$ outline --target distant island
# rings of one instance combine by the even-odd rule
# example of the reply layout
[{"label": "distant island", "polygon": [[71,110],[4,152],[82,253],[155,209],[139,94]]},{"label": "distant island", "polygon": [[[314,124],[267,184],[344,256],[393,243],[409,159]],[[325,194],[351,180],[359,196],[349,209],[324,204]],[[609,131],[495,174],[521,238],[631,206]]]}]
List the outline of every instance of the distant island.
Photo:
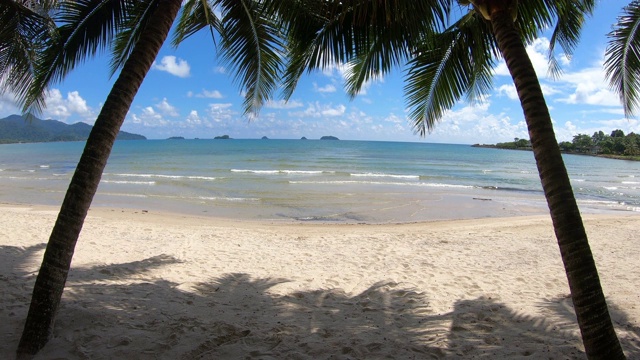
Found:
[{"label": "distant island", "polygon": [[[626,160],[633,160],[640,161],[640,136],[632,132],[626,135],[623,131],[618,129],[613,131],[609,136],[602,131],[595,132],[592,136],[585,134],[576,134],[571,142],[565,141],[558,144],[562,153],[571,154],[586,155]],[[493,144],[474,144],[473,147],[493,148],[515,150],[532,150],[531,144],[528,139],[523,139],[515,138],[513,142],[508,142]]]},{"label": "distant island", "polygon": [[169,137],[168,140],[185,140],[185,138],[181,136],[172,136],[174,137]]},{"label": "distant island", "polygon": [[307,138],[303,136],[301,139],[302,140],[307,140]]},{"label": "distant island", "polygon": [[340,140],[337,137],[333,136],[323,136],[319,139],[322,140]]},{"label": "distant island", "polygon": [[264,136],[260,139],[266,140],[270,139],[266,136]]},{"label": "distant island", "polygon": [[[33,117],[29,119],[19,115],[12,115],[0,120],[0,143],[22,143],[47,142],[86,141],[93,127],[91,125],[81,122],[70,125],[56,120],[44,120]],[[117,136],[117,140],[146,140],[146,136],[120,131]]]},{"label": "distant island", "polygon": [[213,138],[215,139],[232,139],[228,136],[230,135],[221,135],[223,136],[217,136]]}]

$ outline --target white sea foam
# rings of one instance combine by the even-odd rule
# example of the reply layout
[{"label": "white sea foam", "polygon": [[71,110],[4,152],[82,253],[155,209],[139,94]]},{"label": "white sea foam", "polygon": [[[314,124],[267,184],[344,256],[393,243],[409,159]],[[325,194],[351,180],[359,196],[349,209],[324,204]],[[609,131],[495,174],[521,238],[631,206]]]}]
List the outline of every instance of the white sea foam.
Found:
[{"label": "white sea foam", "polygon": [[201,200],[222,201],[238,202],[249,201],[258,201],[261,199],[257,198],[248,198],[228,197],[211,197],[201,196],[197,198]]},{"label": "white sea foam", "polygon": [[126,193],[113,193],[105,192],[107,193],[102,193],[102,195],[115,196],[125,197],[144,198],[150,197],[144,194]]},{"label": "white sea foam", "polygon": [[178,180],[183,179],[202,180],[211,181],[219,179],[215,177],[199,176],[173,175],[153,174],[140,174],[124,173],[122,174],[104,174],[109,175],[123,177],[131,177],[150,178],[173,179]]},{"label": "white sea foam", "polygon": [[4,179],[19,180],[50,180],[49,178],[43,177],[45,178],[39,177],[29,177],[11,176],[6,176],[1,177]]},{"label": "white sea foam", "polygon": [[301,174],[305,175],[310,174],[321,174],[324,172],[322,171],[312,171],[294,170],[280,170],[281,173],[297,175],[295,174]]},{"label": "white sea foam", "polygon": [[239,169],[231,169],[230,172],[241,173],[266,174],[276,174],[299,175],[309,175],[327,173],[335,173],[331,171],[326,172],[324,171],[306,170],[261,170]]},{"label": "white sea foam", "polygon": [[601,206],[635,212],[640,212],[640,206],[629,205],[623,201],[618,201],[596,200],[582,200],[578,203],[594,205],[597,206]]},{"label": "white sea foam", "polygon": [[232,169],[229,171],[239,173],[245,173],[264,174],[276,174],[280,172],[279,170],[255,170],[237,169]]},{"label": "white sea foam", "polygon": [[154,181],[131,181],[113,180],[103,180],[100,182],[106,183],[119,184],[123,184],[142,185],[154,185],[157,183]]},{"label": "white sea foam", "polygon": [[47,165],[41,165],[38,167],[43,168],[48,168],[51,166]]},{"label": "white sea foam", "polygon": [[418,175],[398,175],[394,174],[376,173],[351,173],[350,176],[359,177],[385,177],[403,179],[418,179],[421,177]]},{"label": "white sea foam", "polygon": [[336,180],[338,181],[289,181],[290,184],[311,184],[344,185],[354,184],[369,185],[375,185],[398,186],[406,186],[429,187],[434,187],[457,188],[474,188],[474,186],[466,185],[460,185],[437,183],[426,183],[422,182],[418,183],[392,182],[366,181],[356,181],[346,180],[342,181]]}]

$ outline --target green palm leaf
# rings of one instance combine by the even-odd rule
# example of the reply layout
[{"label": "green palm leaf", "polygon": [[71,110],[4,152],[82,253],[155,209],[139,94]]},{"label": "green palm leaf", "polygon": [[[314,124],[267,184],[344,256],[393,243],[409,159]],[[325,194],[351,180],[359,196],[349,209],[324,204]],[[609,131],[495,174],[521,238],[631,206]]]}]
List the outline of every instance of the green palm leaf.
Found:
[{"label": "green palm leaf", "polygon": [[74,68],[88,57],[109,46],[114,35],[125,17],[125,8],[128,1],[104,1],[79,0],[61,2],[59,11],[54,19],[59,26],[56,34],[48,39],[42,58],[35,70],[35,79],[32,85],[24,91],[18,93],[19,101],[27,109],[40,112],[44,106],[44,90],[51,84],[59,81]]},{"label": "green palm leaf", "polygon": [[493,38],[487,30],[488,24],[478,15],[469,13],[446,31],[427,37],[421,45],[416,56],[408,62],[408,69],[405,76],[406,80],[405,91],[415,132],[423,136],[432,130],[435,124],[445,111],[451,108],[465,93],[469,99],[479,99],[491,89],[491,78],[494,58],[496,52]]},{"label": "green palm leaf", "polygon": [[184,3],[180,17],[178,21],[172,42],[172,46],[177,46],[184,40],[199,31],[209,26],[213,39],[214,37],[214,30],[219,33],[222,29],[222,24],[215,14],[212,8],[206,0],[189,0]]},{"label": "green palm leaf", "polygon": [[56,4],[52,2],[46,1],[35,4],[22,4],[16,1],[0,1],[0,54],[0,78],[3,82],[3,86],[0,90],[0,94],[9,91],[21,94],[29,87],[33,79],[33,70],[44,45],[43,42],[51,35],[55,25],[47,12]]},{"label": "green palm leaf", "polygon": [[556,25],[550,40],[549,57],[550,61],[550,65],[549,69],[552,76],[557,77],[560,73],[560,69],[553,55],[556,43],[559,44],[567,55],[571,55],[580,38],[580,32],[585,22],[585,17],[592,14],[595,4],[594,0],[564,0],[562,1],[556,1],[551,3],[553,11],[557,18]]},{"label": "green palm leaf", "polygon": [[347,90],[353,97],[367,80],[384,74],[407,59],[412,42],[418,41],[425,31],[442,26],[445,22],[451,7],[448,0],[415,1],[401,1],[397,0],[377,1],[354,0],[337,2],[310,1],[310,0],[288,3],[287,8],[293,7],[295,11],[281,10],[289,40],[288,55],[289,61],[284,77],[285,97],[289,97],[295,88],[298,80],[304,72],[327,67],[337,63],[346,63],[352,61],[352,71],[354,75],[347,85]]},{"label": "green palm leaf", "polygon": [[115,35],[115,39],[111,47],[112,57],[110,64],[110,71],[111,75],[115,74],[120,69],[121,69],[131,53],[145,28],[149,22],[154,10],[157,5],[158,0],[141,0],[139,1],[123,1],[123,14]]},{"label": "green palm leaf", "polygon": [[283,46],[279,30],[274,19],[267,14],[259,1],[241,0],[220,0],[219,4],[222,10],[221,49],[221,59],[236,72],[235,79],[246,92],[244,103],[245,113],[255,113],[272,94],[276,88],[283,64],[282,50]]},{"label": "green palm leaf", "polygon": [[624,108],[625,116],[632,116],[638,109],[638,104],[640,99],[640,95],[637,90],[640,85],[640,1],[632,1],[632,2],[624,8],[623,13],[618,19],[617,23],[612,31],[608,34],[609,42],[606,52],[605,69],[610,85],[619,95]]}]

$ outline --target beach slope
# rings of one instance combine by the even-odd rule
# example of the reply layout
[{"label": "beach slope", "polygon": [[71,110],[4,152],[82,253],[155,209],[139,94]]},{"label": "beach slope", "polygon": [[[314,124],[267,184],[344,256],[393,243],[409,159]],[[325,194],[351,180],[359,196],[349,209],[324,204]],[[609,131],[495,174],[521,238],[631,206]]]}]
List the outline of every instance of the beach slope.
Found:
[{"label": "beach slope", "polygon": [[[133,210],[91,209],[77,246],[73,264],[51,341],[37,358],[94,359],[128,358],[145,359],[318,359],[532,358],[579,359],[584,357],[563,267],[548,216],[536,216],[378,225],[310,224],[229,221]],[[12,358],[22,329],[35,277],[57,210],[53,208],[2,205],[0,211],[0,358]],[[640,241],[637,236],[640,215],[585,215],[585,223],[617,332],[629,357],[640,358]]]}]

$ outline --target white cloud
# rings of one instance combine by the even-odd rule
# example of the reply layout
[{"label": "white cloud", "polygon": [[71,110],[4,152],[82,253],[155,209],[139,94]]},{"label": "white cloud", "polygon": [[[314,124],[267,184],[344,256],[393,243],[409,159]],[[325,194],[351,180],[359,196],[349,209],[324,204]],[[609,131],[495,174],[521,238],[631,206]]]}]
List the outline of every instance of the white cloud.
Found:
[{"label": "white cloud", "polygon": [[334,108],[328,107],[322,110],[321,113],[324,116],[341,116],[345,113],[346,107],[341,104]]},{"label": "white cloud", "polygon": [[276,101],[270,100],[266,102],[265,107],[269,108],[278,109],[289,109],[293,108],[302,107],[303,103],[300,102],[295,100],[290,101],[280,100]]},{"label": "white cloud", "polygon": [[[548,51],[550,43],[549,39],[542,37],[536,39],[525,48],[534,67],[536,74],[540,79],[549,78],[550,76],[549,72]],[[504,60],[501,60],[494,70],[494,74],[502,76],[511,76]],[[561,66],[569,64],[569,59],[563,54],[556,56],[556,58]]]},{"label": "white cloud", "polygon": [[234,105],[230,103],[215,103],[209,105],[208,113],[212,120],[218,123],[224,121],[229,121],[237,114],[230,108]]},{"label": "white cloud", "polygon": [[336,87],[332,84],[328,84],[322,87],[320,87],[316,84],[318,83],[313,83],[313,84],[315,91],[322,93],[332,93],[337,91]]},{"label": "white cloud", "polygon": [[74,91],[67,94],[67,102],[70,112],[80,114],[87,114],[90,110],[85,100],[81,97],[77,91]]},{"label": "white cloud", "polygon": [[499,142],[510,141],[515,137],[524,138],[528,138],[526,124],[522,121],[513,124],[511,118],[505,114],[494,114],[489,111],[490,102],[485,100],[482,104],[466,106],[452,110],[446,112],[439,123],[436,124],[433,132],[425,137],[427,141],[434,141],[452,143],[495,143]]},{"label": "white cloud", "polygon": [[168,125],[169,123],[162,115],[156,112],[153,108],[149,106],[142,109],[142,113],[138,114],[133,113],[132,116],[133,123],[147,127],[163,127]]},{"label": "white cloud", "polygon": [[199,97],[211,99],[221,99],[224,97],[220,91],[216,90],[208,90],[202,89],[201,93],[196,95],[196,97]]},{"label": "white cloud", "polygon": [[341,104],[334,107],[331,105],[321,104],[318,102],[313,103],[309,103],[307,107],[304,111],[294,112],[289,114],[290,116],[305,117],[313,117],[317,118],[322,117],[332,117],[344,115],[346,108],[345,106]]},{"label": "white cloud", "polygon": [[506,85],[501,85],[497,90],[498,94],[501,95],[506,95],[509,99],[513,100],[517,100],[519,99],[515,85],[511,84],[504,84]]},{"label": "white cloud", "polygon": [[605,78],[604,71],[602,66],[597,66],[588,68],[576,72],[564,74],[560,80],[567,83],[573,88],[573,93],[557,101],[571,104],[582,104],[606,106],[621,106],[618,96],[608,88]]},{"label": "white cloud", "polygon": [[226,74],[226,68],[221,66],[217,66],[219,67],[215,67],[213,71],[215,72],[213,73],[220,74]]},{"label": "white cloud", "polygon": [[220,99],[224,97],[220,91],[216,90],[211,90],[201,89],[203,90],[199,93],[194,95],[194,93],[190,91],[188,92],[187,96],[190,97],[194,96],[200,98],[209,98]]},{"label": "white cloud", "polygon": [[186,123],[189,125],[197,126],[202,124],[202,120],[196,110],[192,110],[186,119]]},{"label": "white cloud", "polygon": [[154,63],[153,68],[158,70],[167,72],[173,75],[184,78],[190,76],[190,67],[186,60],[180,59],[173,56],[164,56],[161,60],[160,64]]},{"label": "white cloud", "polygon": [[166,98],[162,98],[164,99],[159,103],[155,105],[157,109],[161,111],[163,115],[175,117],[179,115],[177,110],[173,105],[169,104]]},{"label": "white cloud", "polygon": [[[557,101],[569,104],[582,104],[602,106],[620,106],[619,100],[615,93],[610,90],[607,83],[601,60],[592,67],[573,72],[563,72],[558,79],[550,83],[544,81],[550,80],[548,72],[548,61],[547,57],[549,44],[549,40],[545,38],[539,38],[527,47],[527,52],[532,62],[536,72],[541,82],[541,87],[545,96],[549,96],[563,93],[566,95],[555,100],[547,98],[548,102]],[[498,88],[498,93],[508,96],[512,100],[518,100],[513,84],[503,85]],[[508,76],[509,72],[504,61],[501,61],[494,70],[496,75]],[[569,59],[562,54],[558,59],[561,66],[569,64]],[[572,92],[567,95],[566,90]]]},{"label": "white cloud", "polygon": [[77,115],[84,121],[91,123],[95,121],[95,115],[90,107],[88,107],[86,102],[80,95],[78,91],[74,91],[68,92],[66,98],[62,94],[59,89],[52,89],[45,96],[46,107],[43,111],[43,116],[46,118],[50,118],[62,121],[65,121],[73,115]]},{"label": "white cloud", "polygon": [[391,113],[384,119],[385,121],[393,123],[405,123],[407,120],[404,118],[399,117],[396,115],[392,113]]}]

